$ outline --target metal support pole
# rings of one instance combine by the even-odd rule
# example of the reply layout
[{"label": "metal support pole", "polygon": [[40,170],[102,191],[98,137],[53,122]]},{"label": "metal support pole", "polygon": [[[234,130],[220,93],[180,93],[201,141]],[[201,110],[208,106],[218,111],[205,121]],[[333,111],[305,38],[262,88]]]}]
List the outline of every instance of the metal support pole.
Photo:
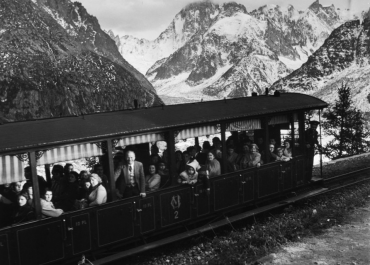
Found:
[{"label": "metal support pole", "polygon": [[106,141],[107,147],[108,165],[109,171],[109,177],[110,193],[110,197],[111,201],[117,200],[116,199],[116,193],[115,191],[116,189],[114,176],[114,172],[113,153],[113,149],[112,140],[108,140]]},{"label": "metal support pole", "polygon": [[296,154],[295,145],[295,135],[294,118],[294,113],[293,113],[290,118],[291,128],[291,144],[292,156],[293,158]]},{"label": "metal support pole", "polygon": [[323,178],[322,163],[322,147],[321,149],[322,145],[322,136],[321,127],[322,129],[321,122],[321,110],[319,110],[319,118],[320,134],[320,149],[319,147],[320,155],[320,174],[321,178]]},{"label": "metal support pole", "polygon": [[175,135],[174,130],[170,130],[168,134],[167,142],[167,147],[169,159],[169,163],[170,177],[171,177],[170,181],[171,185],[174,185],[176,183],[177,183],[176,165],[175,156]]},{"label": "metal support pole", "polygon": [[42,218],[41,208],[40,197],[40,191],[38,179],[37,170],[37,164],[36,155],[34,151],[29,153],[29,158],[32,175],[33,191],[33,202],[35,207],[36,219],[38,220]]},{"label": "metal support pole", "polygon": [[221,132],[222,150],[222,172],[223,174],[227,173],[227,155],[226,138],[226,124],[227,123],[223,122],[221,124]]},{"label": "metal support pole", "polygon": [[270,158],[269,139],[269,134],[268,119],[266,116],[264,119],[263,117],[263,121],[264,139],[264,143],[265,150],[260,150],[260,152],[264,151],[265,155],[265,163],[269,163],[270,162]]}]

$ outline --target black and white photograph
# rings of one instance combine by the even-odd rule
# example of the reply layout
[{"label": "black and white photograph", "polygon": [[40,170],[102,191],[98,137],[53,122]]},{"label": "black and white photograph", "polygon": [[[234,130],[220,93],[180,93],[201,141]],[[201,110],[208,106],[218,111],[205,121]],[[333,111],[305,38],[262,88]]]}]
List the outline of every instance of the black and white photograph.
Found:
[{"label": "black and white photograph", "polygon": [[0,265],[251,265],[370,265],[370,0],[77,0],[0,0]]}]

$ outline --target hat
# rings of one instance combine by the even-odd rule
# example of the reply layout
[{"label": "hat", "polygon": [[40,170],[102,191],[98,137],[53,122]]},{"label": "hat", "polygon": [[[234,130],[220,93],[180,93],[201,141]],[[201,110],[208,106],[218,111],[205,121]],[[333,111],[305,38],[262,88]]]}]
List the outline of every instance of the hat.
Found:
[{"label": "hat", "polygon": [[309,123],[309,124],[313,125],[317,125],[321,122],[315,120],[311,120]]}]

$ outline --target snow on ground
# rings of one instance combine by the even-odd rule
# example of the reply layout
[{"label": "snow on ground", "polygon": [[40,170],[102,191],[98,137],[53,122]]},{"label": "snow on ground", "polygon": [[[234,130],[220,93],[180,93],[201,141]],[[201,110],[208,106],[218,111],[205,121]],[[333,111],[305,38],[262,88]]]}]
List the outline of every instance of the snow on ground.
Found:
[{"label": "snow on ground", "polygon": [[217,72],[214,76],[209,79],[205,80],[202,84],[195,86],[190,86],[185,82],[190,74],[190,72],[183,73],[168,79],[163,80],[153,81],[152,83],[156,90],[159,96],[163,95],[171,97],[181,97],[186,98],[192,100],[200,101],[201,99],[206,100],[214,100],[219,98],[204,95],[202,92],[204,88],[210,86],[215,82],[228,70],[233,66],[231,65],[226,65],[225,67],[219,68]]}]

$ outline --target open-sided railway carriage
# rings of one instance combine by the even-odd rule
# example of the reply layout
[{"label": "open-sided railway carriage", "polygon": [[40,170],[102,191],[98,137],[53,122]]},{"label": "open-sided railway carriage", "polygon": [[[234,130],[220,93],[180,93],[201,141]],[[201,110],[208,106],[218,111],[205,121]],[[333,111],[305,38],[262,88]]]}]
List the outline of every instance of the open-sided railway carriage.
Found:
[{"label": "open-sided railway carriage", "polygon": [[[303,94],[285,93],[278,96],[262,96],[129,110],[4,124],[0,126],[0,184],[23,180],[23,167],[28,163],[32,169],[37,220],[26,223],[0,229],[0,265],[20,264],[25,265],[54,263],[59,264],[66,260],[81,258],[82,254],[88,254],[117,244],[138,241],[181,225],[185,225],[212,218],[230,211],[294,190],[307,184],[306,163],[304,131],[305,127],[305,112],[324,108],[328,105],[319,99]],[[226,150],[226,131],[252,131],[255,136],[263,137],[266,144],[272,136],[280,143],[283,128],[292,140],[293,159],[288,162],[265,162],[262,166],[233,172],[225,172],[220,176],[210,179],[210,195],[206,194],[205,189],[202,183],[193,186],[177,184],[175,170],[175,139],[193,138],[220,133],[223,142],[224,166]],[[102,205],[66,213],[57,218],[41,218],[41,213],[37,182],[37,166],[53,164],[58,162],[92,156],[103,156],[107,158],[106,174],[109,174],[111,191],[109,201]],[[136,197],[120,200],[115,199],[114,188],[113,157],[116,146],[150,146],[144,143],[153,142],[163,140],[167,142],[171,181],[171,185],[154,192],[149,192],[145,198]]]}]

